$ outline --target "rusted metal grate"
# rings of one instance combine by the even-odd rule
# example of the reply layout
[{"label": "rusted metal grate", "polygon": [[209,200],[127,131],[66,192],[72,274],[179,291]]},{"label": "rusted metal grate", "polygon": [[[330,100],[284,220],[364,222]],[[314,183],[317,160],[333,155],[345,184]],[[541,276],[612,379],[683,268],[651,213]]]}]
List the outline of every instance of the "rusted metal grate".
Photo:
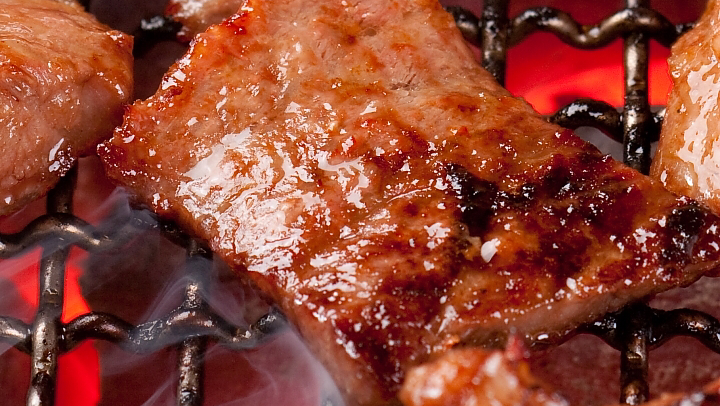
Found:
[{"label": "rusted metal grate", "polygon": [[[87,339],[98,339],[113,342],[130,352],[149,353],[170,346],[177,346],[178,361],[177,406],[199,406],[203,404],[203,354],[210,340],[239,351],[255,347],[284,324],[281,314],[271,312],[249,327],[233,326],[206,305],[201,293],[201,278],[192,278],[185,288],[185,299],[175,310],[160,319],[134,326],[111,314],[92,312],[78,317],[68,323],[62,323],[65,265],[71,247],[76,246],[92,253],[121,247],[135,235],[138,229],[158,229],[186,250],[188,262],[198,256],[209,257],[209,252],[196,242],[181,233],[171,224],[146,220],[147,216],[137,215],[125,226],[107,235],[72,214],[72,196],[76,174],[74,169],[48,196],[47,214],[36,219],[21,232],[11,235],[0,235],[0,259],[14,256],[42,241],[61,242],[63,247],[43,256],[39,277],[39,306],[32,325],[11,317],[0,317],[0,339],[32,357],[32,378],[26,404],[36,406],[50,406],[54,404],[58,356]],[[650,7],[647,0],[627,0],[626,8],[608,17],[596,26],[582,26],[562,11],[545,7],[529,9],[511,20],[508,15],[508,0],[485,0],[482,16],[478,17],[463,8],[449,7],[467,41],[481,48],[483,65],[503,84],[507,50],[537,30],[550,31],[567,43],[577,48],[595,48],[603,46],[620,37],[624,38],[625,103],[621,112],[605,102],[596,100],[579,100],[558,111],[549,119],[568,128],[591,126],[600,129],[624,146],[624,159],[627,164],[646,173],[650,162],[650,143],[657,139],[664,111],[652,113],[648,103],[648,40],[652,38],[669,47],[690,24],[674,25]],[[583,327],[582,331],[596,335],[621,352],[622,403],[640,404],[648,399],[647,371],[648,352],[674,336],[682,335],[694,337],[716,352],[720,352],[720,322],[707,314],[685,309],[666,311],[657,310],[640,303]],[[136,35],[136,52],[142,53],[155,43],[174,37],[179,27],[167,19],[159,17],[145,21]]]}]

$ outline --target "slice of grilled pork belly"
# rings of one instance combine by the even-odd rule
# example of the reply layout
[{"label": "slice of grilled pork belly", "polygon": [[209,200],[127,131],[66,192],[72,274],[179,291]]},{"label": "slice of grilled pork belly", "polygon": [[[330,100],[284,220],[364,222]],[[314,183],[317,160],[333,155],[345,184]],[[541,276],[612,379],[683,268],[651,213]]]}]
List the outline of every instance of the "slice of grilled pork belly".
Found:
[{"label": "slice of grilled pork belly", "polygon": [[129,101],[132,93],[132,39],[119,31],[113,31],[99,23],[78,5],[50,0],[0,0],[0,150],[4,152],[0,164],[0,215],[9,214],[47,192],[73,165],[79,155],[94,153],[98,143],[112,134],[112,129],[122,121],[123,104]]},{"label": "slice of grilled pork belly", "polygon": [[246,0],[169,0],[166,10],[166,14],[182,24],[184,24],[178,38],[189,41],[197,34],[206,30],[210,25],[219,23],[239,10],[246,2]]},{"label": "slice of grilled pork belly", "polygon": [[657,152],[651,170],[651,175],[664,183],[669,190],[692,197],[711,208],[715,213],[720,212],[720,64],[720,0],[710,0],[706,10],[694,28],[679,39],[673,46],[669,64],[674,86],[670,94]]},{"label": "slice of grilled pork belly", "polygon": [[568,131],[551,124],[497,84],[475,61],[450,17],[435,0],[291,0],[249,1],[241,12],[197,37],[187,54],[167,74],[156,95],[131,107],[113,139],[98,148],[111,177],[133,189],[139,199],[200,237],[241,274],[248,276],[291,320],[335,378],[351,404],[393,404],[407,369],[458,343],[502,342],[509,332],[538,337],[561,336],[574,327],[652,293],[695,280],[718,263],[718,219],[687,199],[673,197],[662,185],[606,157]]}]

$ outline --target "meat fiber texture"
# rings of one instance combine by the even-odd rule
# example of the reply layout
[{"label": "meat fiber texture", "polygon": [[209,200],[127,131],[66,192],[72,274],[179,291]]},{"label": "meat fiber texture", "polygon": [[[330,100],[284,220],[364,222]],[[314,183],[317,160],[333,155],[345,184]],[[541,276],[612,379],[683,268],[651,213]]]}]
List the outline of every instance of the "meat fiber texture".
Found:
[{"label": "meat fiber texture", "polygon": [[46,0],[0,0],[0,150],[4,152],[0,164],[0,215],[9,214],[46,193],[73,165],[80,154],[93,154],[99,142],[110,137],[115,126],[121,123],[124,104],[130,100],[132,89],[132,38],[103,26],[75,3]]},{"label": "meat fiber texture", "polygon": [[334,377],[351,405],[397,404],[396,394],[408,369],[457,344],[502,344],[510,332],[541,340],[558,339],[577,326],[652,293],[690,283],[718,263],[718,219],[688,199],[672,196],[662,185],[606,157],[568,131],[551,124],[502,88],[476,63],[449,15],[434,0],[293,1],[249,1],[238,14],[198,36],[185,56],[168,72],[156,95],[131,107],[113,139],[98,148],[110,176],[134,190],[138,199],[203,239],[240,274],[250,278],[290,319]]},{"label": "meat fiber texture", "polygon": [[657,178],[670,190],[696,199],[716,212],[720,212],[720,116],[720,1],[710,0],[705,12],[694,28],[683,36],[673,45],[669,63],[673,84],[669,98],[657,152],[651,168],[651,176]]}]

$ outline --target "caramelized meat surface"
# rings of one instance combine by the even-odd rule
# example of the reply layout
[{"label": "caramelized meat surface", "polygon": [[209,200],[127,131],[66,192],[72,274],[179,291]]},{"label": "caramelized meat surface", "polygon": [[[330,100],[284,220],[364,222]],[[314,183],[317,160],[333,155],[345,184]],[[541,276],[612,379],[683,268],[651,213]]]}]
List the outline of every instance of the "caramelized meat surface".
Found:
[{"label": "caramelized meat surface", "polygon": [[122,121],[123,105],[131,98],[132,84],[132,41],[130,37],[101,25],[78,5],[50,0],[0,0],[0,150],[4,152],[0,164],[0,215],[8,214],[47,192],[74,163],[79,155],[93,153],[98,143],[112,134],[112,129]]},{"label": "caramelized meat surface", "polygon": [[561,336],[574,327],[649,294],[692,281],[718,263],[717,219],[687,199],[673,197],[658,183],[614,161],[562,128],[549,124],[522,101],[511,96],[477,65],[450,17],[435,0],[362,1],[251,0],[241,12],[197,37],[187,55],[168,72],[156,96],[133,105],[113,139],[98,148],[111,177],[135,190],[138,198],[200,237],[239,272],[247,276],[286,313],[337,380],[351,404],[392,404],[407,369],[458,343],[468,344],[501,341],[512,331],[541,339]]},{"label": "caramelized meat surface", "polygon": [[487,351],[480,349],[460,349],[449,351],[438,359],[414,368],[409,371],[399,396],[404,406],[567,406],[568,402],[543,383],[532,376],[529,366],[524,360],[522,352],[512,349],[505,351]]},{"label": "caramelized meat surface", "polygon": [[718,59],[720,55],[720,0],[710,0],[705,12],[694,28],[679,39],[673,46],[669,62],[671,75],[673,79],[673,88],[670,94],[657,152],[651,170],[651,175],[663,182],[668,189],[676,193],[686,195],[698,200],[716,212],[720,212],[720,117],[720,63]]},{"label": "caramelized meat surface", "polygon": [[179,35],[180,38],[189,41],[197,34],[206,30],[210,25],[219,23],[239,10],[246,2],[246,0],[169,0],[166,10],[166,14],[184,25]]}]

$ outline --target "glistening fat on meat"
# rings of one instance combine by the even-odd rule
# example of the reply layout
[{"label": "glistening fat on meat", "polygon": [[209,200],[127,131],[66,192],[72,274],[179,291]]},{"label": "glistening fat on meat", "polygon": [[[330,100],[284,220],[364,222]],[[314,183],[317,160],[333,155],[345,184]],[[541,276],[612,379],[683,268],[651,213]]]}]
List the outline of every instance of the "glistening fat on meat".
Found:
[{"label": "glistening fat on meat", "polygon": [[558,338],[582,323],[650,294],[693,281],[718,263],[718,219],[688,199],[674,197],[654,181],[602,155],[568,131],[553,125],[499,86],[487,72],[478,66],[450,17],[435,0],[361,1],[301,0],[248,1],[241,12],[197,37],[188,52],[168,73],[156,95],[131,107],[113,139],[98,148],[111,177],[135,190],[137,198],[205,240],[222,258],[251,280],[288,316],[340,385],[350,405],[397,404],[397,392],[408,369],[457,344],[501,343],[510,332],[538,338]]},{"label": "glistening fat on meat", "polygon": [[111,30],[99,23],[74,2],[61,2],[50,0],[0,0],[0,150],[4,152],[0,164],[0,215],[9,214],[44,194],[72,167],[78,156],[94,152],[98,143],[112,134],[112,129],[122,121],[123,105],[132,98],[132,38],[122,33]]},{"label": "glistening fat on meat", "polygon": [[674,86],[670,94],[657,152],[651,168],[651,175],[659,180],[671,191],[689,196],[696,199],[716,212],[720,212],[720,151],[718,144],[720,131],[720,63],[717,58],[720,53],[720,36],[718,32],[720,13],[720,1],[710,0],[706,10],[694,28],[682,36],[673,46],[669,64]]}]

